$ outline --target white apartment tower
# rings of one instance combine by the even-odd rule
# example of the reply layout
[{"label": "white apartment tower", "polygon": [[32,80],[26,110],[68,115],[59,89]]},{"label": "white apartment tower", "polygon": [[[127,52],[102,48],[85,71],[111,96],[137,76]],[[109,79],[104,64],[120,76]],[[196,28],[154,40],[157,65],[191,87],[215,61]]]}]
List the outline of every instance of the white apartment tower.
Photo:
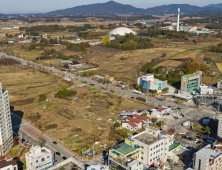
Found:
[{"label": "white apartment tower", "polygon": [[2,89],[2,85],[0,82],[0,156],[4,156],[11,148],[13,144],[13,140],[12,125],[11,120],[10,107],[9,102],[8,91]]},{"label": "white apartment tower", "polygon": [[222,114],[220,114],[219,117],[218,123],[218,127],[217,136],[222,139]]},{"label": "white apartment tower", "polygon": [[180,15],[180,8],[178,8],[178,12],[177,23],[177,33],[180,29],[179,30],[180,25],[179,27]]}]

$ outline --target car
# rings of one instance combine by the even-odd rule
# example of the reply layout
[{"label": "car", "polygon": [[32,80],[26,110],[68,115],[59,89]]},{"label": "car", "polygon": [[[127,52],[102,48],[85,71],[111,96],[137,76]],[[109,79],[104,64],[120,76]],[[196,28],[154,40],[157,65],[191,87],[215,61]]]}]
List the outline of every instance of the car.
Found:
[{"label": "car", "polygon": [[54,141],[51,143],[56,144],[58,143]]},{"label": "car", "polygon": [[200,141],[195,142],[198,144],[199,144],[202,142]]},{"label": "car", "polygon": [[180,167],[180,164],[176,163],[175,162],[174,166],[179,167]]},{"label": "car", "polygon": [[187,137],[186,136],[182,136],[182,139],[187,139]]},{"label": "car", "polygon": [[64,161],[65,160],[68,159],[64,156],[62,157]]},{"label": "car", "polygon": [[62,155],[58,152],[56,152],[56,155]]},{"label": "car", "polygon": [[134,99],[134,97],[131,97],[131,99]]}]

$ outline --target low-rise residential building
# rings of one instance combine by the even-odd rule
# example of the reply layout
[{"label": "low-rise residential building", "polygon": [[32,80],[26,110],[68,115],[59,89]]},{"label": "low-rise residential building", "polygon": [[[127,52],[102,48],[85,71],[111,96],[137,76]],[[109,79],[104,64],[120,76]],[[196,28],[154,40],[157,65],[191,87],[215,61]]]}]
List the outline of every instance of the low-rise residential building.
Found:
[{"label": "low-rise residential building", "polygon": [[212,94],[213,94],[213,88],[211,86],[201,85],[200,86],[200,90],[199,90],[201,95]]},{"label": "low-rise residential building", "polygon": [[30,147],[30,152],[28,152],[25,154],[26,162],[26,169],[29,170],[44,169],[49,169],[53,164],[53,160],[51,151],[45,147],[36,146],[31,148]]},{"label": "low-rise residential building", "polygon": [[114,81],[114,77],[109,77],[111,76],[107,75],[105,76],[105,80],[106,80],[110,82]]},{"label": "low-rise residential building", "polygon": [[152,119],[147,116],[140,115],[136,114],[133,114],[133,118],[135,118],[139,119],[144,123],[148,124],[151,123],[152,120],[150,120]]},{"label": "low-rise residential building", "polygon": [[14,158],[10,155],[6,156],[5,155],[5,159],[0,160],[0,170],[18,170],[18,168],[17,161],[12,159]]},{"label": "low-rise residential building", "polygon": [[158,164],[158,162],[165,162],[167,159],[167,157],[169,149],[169,138],[159,133],[161,132],[151,127],[147,127],[145,131],[136,135],[132,137],[132,139],[141,149],[141,163],[142,161],[144,165],[148,165],[148,166],[156,164]]},{"label": "low-rise residential building", "polygon": [[206,146],[194,154],[194,158],[193,169],[198,170],[218,170],[222,169],[222,151],[217,149],[210,148],[210,146]]},{"label": "low-rise residential building", "polygon": [[170,66],[165,66],[161,68],[161,72],[165,72],[167,74],[170,72],[175,70],[175,68]]},{"label": "low-rise residential building", "polygon": [[221,89],[222,87],[222,80],[221,80],[217,82],[217,88]]},{"label": "low-rise residential building", "polygon": [[152,74],[145,74],[147,75],[143,75],[143,76],[138,78],[137,81],[137,85],[141,85],[142,87],[142,89],[144,89],[148,92],[150,91],[157,90],[158,93],[161,93],[162,90],[167,87],[167,80],[163,81],[162,81],[153,77],[155,76]]},{"label": "low-rise residential building", "polygon": [[[111,169],[114,168],[118,169],[117,168],[119,167],[124,168],[127,170],[131,167],[132,168],[139,169],[144,166],[143,165],[141,161],[140,163],[141,157],[141,148],[137,145],[136,145],[134,141],[129,138],[127,138],[124,143],[119,144],[114,146],[114,147],[109,149],[109,164]],[[135,164],[136,163],[138,164]]]},{"label": "low-rise residential building", "polygon": [[200,84],[201,86],[202,75],[202,71],[196,71],[196,72],[191,74],[185,75],[184,74],[181,78],[181,91],[186,92],[190,92],[194,91],[199,90]]}]

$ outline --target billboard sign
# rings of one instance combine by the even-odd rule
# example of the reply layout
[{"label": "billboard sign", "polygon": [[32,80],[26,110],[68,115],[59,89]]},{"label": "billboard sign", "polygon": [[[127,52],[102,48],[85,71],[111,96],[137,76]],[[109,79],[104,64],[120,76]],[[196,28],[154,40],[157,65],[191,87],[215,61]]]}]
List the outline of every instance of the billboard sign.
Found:
[{"label": "billboard sign", "polygon": [[161,90],[161,83],[158,83],[158,90]]},{"label": "billboard sign", "polygon": [[144,81],[142,83],[142,88],[145,89],[147,88],[147,83],[148,82]]}]

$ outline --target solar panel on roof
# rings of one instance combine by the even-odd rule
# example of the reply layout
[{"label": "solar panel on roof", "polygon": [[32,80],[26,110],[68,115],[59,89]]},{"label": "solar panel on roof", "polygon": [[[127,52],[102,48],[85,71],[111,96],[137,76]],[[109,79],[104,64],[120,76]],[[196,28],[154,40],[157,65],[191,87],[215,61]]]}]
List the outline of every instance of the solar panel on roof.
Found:
[{"label": "solar panel on roof", "polygon": [[118,143],[117,145],[114,145],[113,148],[116,149],[120,148],[121,147]]}]

